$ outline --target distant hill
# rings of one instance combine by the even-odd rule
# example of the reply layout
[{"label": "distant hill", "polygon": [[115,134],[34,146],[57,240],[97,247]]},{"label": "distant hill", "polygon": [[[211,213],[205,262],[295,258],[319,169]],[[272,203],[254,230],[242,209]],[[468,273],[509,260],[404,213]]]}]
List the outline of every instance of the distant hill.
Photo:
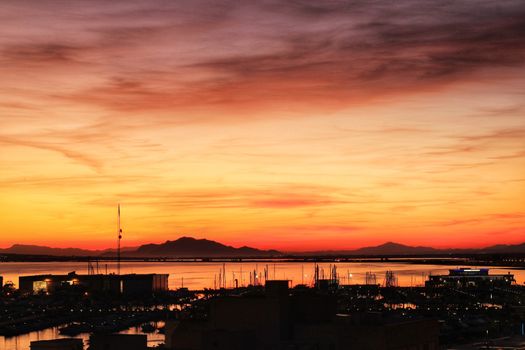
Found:
[{"label": "distant hill", "polygon": [[315,255],[340,256],[382,256],[405,255],[424,255],[443,254],[443,251],[431,247],[417,246],[410,246],[392,242],[387,242],[377,246],[364,247],[351,250],[338,250],[318,251],[314,251],[301,253],[297,253],[297,255],[315,256]]},{"label": "distant hill", "polygon": [[183,237],[173,241],[169,241],[159,244],[148,244],[140,246],[136,251],[130,253],[134,256],[158,256],[181,257],[257,257],[267,257],[280,255],[279,251],[271,250],[261,250],[245,246],[238,248],[231,247],[217,242],[205,239],[197,239],[189,237]]},{"label": "distant hill", "polygon": [[[55,256],[83,256],[81,257],[87,256],[112,255],[116,254],[116,249],[95,250],[91,250],[76,248],[57,248],[35,245],[31,245],[15,244],[10,247],[4,249],[0,249],[0,254],[38,255]],[[121,249],[121,252],[133,251],[136,250],[136,247],[126,247]]]},{"label": "distant hill", "polygon": [[388,242],[378,246],[365,247],[358,249],[352,251],[353,254],[364,255],[408,255],[431,254],[435,254],[439,252],[439,250],[430,247],[418,246],[409,246],[393,242]]},{"label": "distant hill", "polygon": [[32,255],[38,255],[61,256],[91,256],[100,254],[100,251],[95,251],[87,250],[76,248],[53,248],[45,246],[15,244],[9,248],[4,249],[0,249],[0,253],[9,254]]},{"label": "distant hill", "polygon": [[481,252],[486,253],[525,253],[525,243],[521,243],[523,244],[511,245],[496,245],[481,249]]},{"label": "distant hill", "polygon": [[496,245],[478,249],[472,248],[462,248],[440,249],[422,246],[410,246],[392,242],[389,242],[376,246],[365,247],[353,250],[321,251],[298,253],[294,255],[300,255],[313,256],[317,255],[338,256],[387,256],[420,255],[432,255],[455,254],[525,254],[525,243],[514,245]]}]

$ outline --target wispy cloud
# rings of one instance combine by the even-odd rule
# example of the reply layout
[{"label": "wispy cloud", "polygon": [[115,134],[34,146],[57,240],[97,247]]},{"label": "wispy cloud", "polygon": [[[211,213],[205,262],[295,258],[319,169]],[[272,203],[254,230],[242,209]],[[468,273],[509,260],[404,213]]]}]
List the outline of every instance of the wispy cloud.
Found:
[{"label": "wispy cloud", "polygon": [[[99,73],[98,82],[75,91],[57,91],[52,96],[68,100],[101,105],[114,110],[129,111],[133,110],[182,109],[192,106],[227,107],[286,104],[291,108],[316,105],[325,108],[342,108],[342,101],[356,103],[386,94],[411,93],[463,80],[476,80],[475,74],[486,69],[507,69],[511,67],[522,67],[525,61],[525,8],[520,1],[505,1],[504,5],[485,1],[477,2],[475,12],[470,1],[460,1],[444,4],[405,0],[394,5],[386,1],[364,2],[325,2],[321,3],[268,1],[245,4],[227,1],[219,4],[210,1],[180,2],[162,5],[133,1],[120,5],[100,6],[78,3],[62,4],[68,11],[86,11],[86,18],[71,19],[65,11],[58,19],[71,24],[77,38],[62,32],[55,26],[44,27],[51,19],[48,14],[57,6],[46,2],[35,2],[31,8],[23,4],[3,26],[15,25],[18,17],[29,13],[40,17],[32,29],[18,33],[18,44],[0,42],[3,62],[9,62],[12,70],[40,64],[42,75],[53,63],[58,69],[66,63],[78,63],[77,74],[88,76],[95,71]],[[17,9],[17,4],[9,4],[12,11]],[[302,99],[301,105],[296,104],[297,97]]]},{"label": "wispy cloud", "polygon": [[45,69],[46,65],[62,65],[75,62],[79,63],[75,58],[81,48],[58,43],[53,43],[40,43],[12,45],[3,48],[0,53],[1,63],[13,66],[27,65],[39,66]]},{"label": "wispy cloud", "polygon": [[223,188],[219,187],[207,189],[197,188],[185,190],[165,190],[161,192],[152,191],[124,193],[117,194],[115,198],[107,198],[95,201],[96,205],[104,204],[112,205],[118,197],[133,205],[150,205],[157,208],[162,207],[167,209],[180,208],[202,209],[211,208],[263,209],[289,209],[305,207],[321,207],[339,205],[351,201],[351,196],[344,194],[346,190],[315,185],[306,186],[282,185],[266,189],[262,189],[258,186],[251,188],[242,187],[230,188]]},{"label": "wispy cloud", "polygon": [[91,168],[96,171],[100,171],[102,164],[97,158],[89,156],[89,155],[75,151],[69,148],[68,145],[51,143],[30,141],[19,139],[7,137],[0,136],[0,143],[12,145],[22,146],[36,148],[56,152],[76,162],[78,162]]}]

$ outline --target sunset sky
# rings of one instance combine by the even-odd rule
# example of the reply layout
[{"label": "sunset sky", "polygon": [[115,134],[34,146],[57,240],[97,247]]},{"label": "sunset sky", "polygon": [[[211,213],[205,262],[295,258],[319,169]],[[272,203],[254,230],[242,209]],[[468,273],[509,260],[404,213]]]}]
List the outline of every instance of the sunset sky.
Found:
[{"label": "sunset sky", "polygon": [[389,242],[440,247],[474,247],[525,242],[525,1],[423,1],[419,0],[341,1],[217,1],[213,0],[149,1],[3,1],[0,7],[0,248],[17,243],[61,247],[106,248],[115,246],[117,203],[122,203],[124,247],[187,236],[217,240],[227,244],[291,250],[348,249]]}]

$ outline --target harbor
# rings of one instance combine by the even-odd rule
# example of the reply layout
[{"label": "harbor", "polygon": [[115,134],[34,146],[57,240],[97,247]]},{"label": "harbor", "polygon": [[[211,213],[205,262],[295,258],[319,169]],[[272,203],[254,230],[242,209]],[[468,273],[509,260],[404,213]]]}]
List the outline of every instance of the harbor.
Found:
[{"label": "harbor", "polygon": [[[428,274],[421,274],[411,265],[402,267],[382,264],[383,272],[369,268],[361,273],[355,265],[351,271],[346,264],[312,264],[308,270],[300,263],[259,264],[252,270],[245,264],[211,264],[215,273],[207,276],[208,283],[202,288],[192,288],[199,280],[181,276],[175,279],[175,288],[170,274],[126,274],[126,263],[121,266],[122,275],[112,274],[97,274],[88,268],[93,274],[70,273],[61,275],[56,273],[20,276],[18,286],[5,283],[1,303],[4,312],[0,326],[0,342],[5,350],[27,350],[28,342],[66,338],[81,338],[86,347],[92,334],[124,334],[145,335],[147,347],[160,346],[167,349],[180,349],[186,333],[173,325],[186,324],[191,328],[197,318],[210,323],[209,317],[238,317],[249,320],[273,303],[268,297],[276,293],[289,303],[301,303],[292,310],[305,317],[312,312],[326,322],[336,315],[355,315],[351,325],[379,316],[382,321],[373,321],[393,327],[399,322],[427,322],[436,322],[422,327],[435,335],[435,349],[464,344],[483,337],[488,339],[524,335],[525,286],[518,282],[521,270],[455,267],[437,269]],[[214,316],[209,312],[222,300],[226,300],[228,312],[223,316]],[[287,342],[309,342],[314,340],[287,338]],[[331,311],[323,316],[318,314],[325,306]],[[232,334],[239,334],[232,320]],[[278,279],[279,274],[288,275],[290,279]],[[118,281],[116,290],[109,281]],[[275,336],[276,344],[285,340]],[[300,270],[298,277],[290,271]]]}]

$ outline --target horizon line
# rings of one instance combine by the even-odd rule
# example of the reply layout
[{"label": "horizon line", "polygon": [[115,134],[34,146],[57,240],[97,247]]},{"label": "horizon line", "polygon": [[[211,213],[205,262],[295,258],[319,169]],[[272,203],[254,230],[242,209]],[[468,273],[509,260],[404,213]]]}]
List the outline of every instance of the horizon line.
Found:
[{"label": "horizon line", "polygon": [[[296,250],[273,248],[260,248],[244,244],[238,245],[234,245],[207,238],[197,238],[189,236],[182,236],[172,240],[166,240],[158,243],[152,242],[141,243],[136,245],[126,246],[121,247],[120,249],[136,249],[144,245],[153,244],[159,245],[178,240],[182,238],[188,238],[196,240],[206,240],[214,242],[237,249],[244,247],[246,247],[263,251],[269,251],[273,250],[282,253],[304,253],[327,252],[336,252],[353,251],[368,248],[374,248],[383,246],[389,244],[394,244],[412,248],[424,248],[438,250],[477,250],[484,249],[500,245],[512,246],[525,244],[525,241],[498,243],[490,245],[461,247],[455,246],[448,246],[444,247],[427,245],[413,244],[415,245],[392,241],[385,241],[382,243],[361,246],[353,248],[346,248],[336,249],[332,248],[326,249],[314,249]],[[81,250],[95,252],[99,252],[117,250],[117,247],[99,248],[84,248],[77,246],[54,246],[38,244],[20,243],[13,243],[8,246],[0,246],[0,250],[6,250],[18,246],[27,246],[66,250],[71,249]]]}]

